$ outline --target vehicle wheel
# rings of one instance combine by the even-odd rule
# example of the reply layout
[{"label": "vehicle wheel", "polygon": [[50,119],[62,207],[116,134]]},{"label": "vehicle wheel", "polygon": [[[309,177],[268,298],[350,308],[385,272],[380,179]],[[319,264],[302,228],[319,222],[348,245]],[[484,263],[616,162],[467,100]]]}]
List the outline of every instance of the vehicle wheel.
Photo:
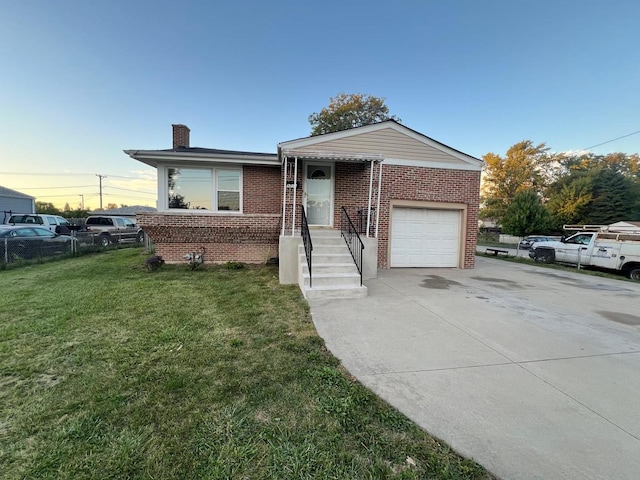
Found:
[{"label": "vehicle wheel", "polygon": [[535,253],[535,261],[539,263],[545,263],[547,264],[554,263],[555,259],[555,251],[551,249],[536,248]]},{"label": "vehicle wheel", "polygon": [[640,281],[640,267],[633,267],[627,270],[627,276],[632,280],[636,281]]},{"label": "vehicle wheel", "polygon": [[136,243],[141,244],[144,242],[145,236],[144,232],[142,231],[140,231],[137,235],[136,239]]},{"label": "vehicle wheel", "polygon": [[107,235],[101,235],[99,238],[99,245],[103,246],[101,247],[106,247],[110,245],[111,244],[111,240],[109,236]]}]

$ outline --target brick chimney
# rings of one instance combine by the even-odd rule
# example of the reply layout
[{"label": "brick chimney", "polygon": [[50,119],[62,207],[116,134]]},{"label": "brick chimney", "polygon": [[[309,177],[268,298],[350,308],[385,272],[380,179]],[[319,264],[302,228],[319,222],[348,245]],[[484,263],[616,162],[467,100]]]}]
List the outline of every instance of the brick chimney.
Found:
[{"label": "brick chimney", "polygon": [[172,124],[173,130],[173,150],[177,149],[181,147],[185,148],[189,148],[190,145],[189,142],[190,129],[186,125],[180,124]]}]

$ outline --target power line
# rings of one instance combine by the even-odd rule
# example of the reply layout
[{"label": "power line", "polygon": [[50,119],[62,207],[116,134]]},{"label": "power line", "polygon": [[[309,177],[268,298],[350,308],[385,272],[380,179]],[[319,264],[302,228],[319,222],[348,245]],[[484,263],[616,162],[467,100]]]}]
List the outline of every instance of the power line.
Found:
[{"label": "power line", "polygon": [[114,189],[118,190],[129,191],[139,193],[146,193],[151,195],[155,195],[156,193],[157,192],[153,192],[138,190],[128,189],[124,188],[109,186],[105,186],[105,189]]},{"label": "power line", "polygon": [[81,185],[77,186],[67,186],[45,187],[14,187],[15,189],[20,190],[26,190],[45,189],[53,189],[74,188],[80,188],[91,187],[95,187],[95,185]]},{"label": "power line", "polygon": [[147,201],[151,199],[147,197],[134,196],[128,195],[112,194],[104,193],[103,195],[106,197],[110,197],[129,198],[133,198],[147,200]]},{"label": "power line", "polygon": [[[91,173],[73,173],[69,172],[65,173],[56,172],[50,173],[44,173],[22,172],[0,172],[0,174],[5,175],[27,175],[36,177],[39,176],[93,176],[97,174]],[[144,179],[148,177],[140,176],[130,176],[112,175],[104,174],[105,178],[107,175],[108,177],[128,179]]]},{"label": "power line", "polygon": [[0,172],[0,174],[11,175],[19,175],[40,176],[93,176],[93,173],[44,173],[22,172]]},{"label": "power line", "polygon": [[593,148],[607,144],[621,139],[624,138],[640,133],[640,130],[618,137],[589,147],[581,149],[582,150],[589,150]]},{"label": "power line", "polygon": [[[61,197],[65,197],[70,198],[80,194],[57,194],[55,195],[40,195],[36,198],[44,198]],[[84,195],[96,196],[97,194],[94,193],[88,194],[85,193]]]}]

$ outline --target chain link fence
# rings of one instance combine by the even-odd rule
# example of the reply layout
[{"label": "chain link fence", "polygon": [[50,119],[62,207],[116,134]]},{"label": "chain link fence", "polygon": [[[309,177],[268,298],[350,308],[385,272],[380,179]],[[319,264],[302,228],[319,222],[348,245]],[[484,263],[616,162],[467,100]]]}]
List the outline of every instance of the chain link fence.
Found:
[{"label": "chain link fence", "polygon": [[43,258],[61,256],[101,250],[115,246],[121,247],[128,246],[144,246],[147,251],[151,251],[152,245],[146,235],[129,242],[121,242],[119,238],[112,236],[106,237],[98,233],[82,231],[71,231],[69,235],[60,235],[52,238],[48,237],[7,237],[0,239],[0,263],[7,264],[24,260],[35,260]]}]

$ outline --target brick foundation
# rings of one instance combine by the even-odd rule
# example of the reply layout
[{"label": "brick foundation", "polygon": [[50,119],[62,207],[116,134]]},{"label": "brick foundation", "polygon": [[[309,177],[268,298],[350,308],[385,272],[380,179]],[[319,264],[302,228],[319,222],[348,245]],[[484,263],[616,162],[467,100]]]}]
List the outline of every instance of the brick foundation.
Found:
[{"label": "brick foundation", "polygon": [[154,243],[158,254],[168,263],[183,263],[185,254],[204,248],[205,254],[205,262],[220,263],[231,261],[250,263],[265,263],[269,258],[277,256],[281,217],[277,214],[218,215],[214,214],[172,213],[142,213],[137,215],[137,221]]}]

